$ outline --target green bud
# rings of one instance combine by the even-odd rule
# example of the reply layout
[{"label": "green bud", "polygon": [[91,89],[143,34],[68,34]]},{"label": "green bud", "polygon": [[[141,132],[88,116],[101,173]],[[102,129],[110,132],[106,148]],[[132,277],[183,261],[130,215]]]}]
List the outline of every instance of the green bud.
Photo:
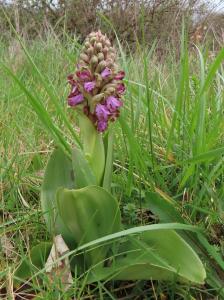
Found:
[{"label": "green bud", "polygon": [[90,61],[90,65],[92,66],[96,66],[98,62],[98,60],[97,56],[94,55],[94,57],[93,55]]},{"label": "green bud", "polygon": [[101,61],[98,65],[96,69],[96,73],[100,73],[106,66],[106,61],[102,60],[104,61]]},{"label": "green bud", "polygon": [[91,46],[86,50],[88,51],[86,51],[89,56],[92,56],[94,52],[94,48]]},{"label": "green bud", "polygon": [[88,42],[89,41],[85,42],[84,46],[86,47],[84,48],[88,48],[92,45]]},{"label": "green bud", "polygon": [[117,83],[109,83],[103,86],[105,87],[102,88],[102,92],[107,91],[107,90],[112,88],[114,91],[117,85]]},{"label": "green bud", "polygon": [[101,99],[102,101],[105,95],[104,93],[101,93],[97,95],[92,98],[92,100],[94,103],[95,104],[101,101]]},{"label": "green bud", "polygon": [[100,74],[96,73],[95,72],[96,82],[96,87],[99,88],[101,87],[102,82],[102,78]]},{"label": "green bud", "polygon": [[88,63],[89,62],[89,58],[86,54],[82,53],[81,52],[80,57],[83,61]]},{"label": "green bud", "polygon": [[92,37],[90,40],[90,42],[93,46],[96,41],[96,37]]},{"label": "green bud", "polygon": [[97,52],[101,52],[102,50],[102,44],[101,43],[97,43],[94,47],[95,48]]},{"label": "green bud", "polygon": [[104,55],[101,51],[100,54],[99,52],[97,56],[99,61],[105,60],[104,59]]},{"label": "green bud", "polygon": [[105,93],[107,97],[108,96],[114,94],[115,90],[116,89],[112,87],[108,87],[110,88],[106,89]]}]

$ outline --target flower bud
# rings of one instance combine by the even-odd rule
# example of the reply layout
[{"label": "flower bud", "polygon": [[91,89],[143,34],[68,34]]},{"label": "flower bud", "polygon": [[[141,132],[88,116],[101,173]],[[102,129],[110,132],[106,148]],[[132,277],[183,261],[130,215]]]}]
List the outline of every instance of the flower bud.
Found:
[{"label": "flower bud", "polygon": [[109,96],[114,94],[115,92],[115,88],[114,87],[110,87],[106,89],[104,93],[106,96]]},{"label": "flower bud", "polygon": [[94,103],[100,102],[105,96],[105,95],[106,94],[102,93],[100,94],[99,94],[93,97],[92,100]]},{"label": "flower bud", "polygon": [[89,58],[85,53],[81,53],[80,58],[84,61],[88,63],[89,62]]},{"label": "flower bud", "polygon": [[98,44],[95,44],[94,48],[97,52],[101,52],[102,50],[102,44],[100,43],[96,43]]},{"label": "flower bud", "polygon": [[94,49],[91,45],[86,51],[88,55],[88,56],[92,56],[94,52]]},{"label": "flower bud", "polygon": [[94,55],[94,57],[93,55],[90,61],[90,64],[91,68],[95,68],[96,64],[97,66],[98,60],[97,56]]},{"label": "flower bud", "polygon": [[96,83],[96,87],[98,88],[102,88],[102,82],[103,80],[100,74],[95,73]]},{"label": "flower bud", "polygon": [[102,91],[108,90],[109,88],[113,88],[115,91],[115,89],[117,85],[116,83],[108,83],[110,84],[106,84],[102,89]]},{"label": "flower bud", "polygon": [[88,48],[92,45],[88,42],[89,41],[85,42],[84,46],[86,47],[84,48]]},{"label": "flower bud", "polygon": [[98,73],[100,73],[106,66],[106,60],[105,62],[104,60],[100,62],[97,67],[95,72]]},{"label": "flower bud", "polygon": [[94,45],[96,41],[96,37],[92,37],[90,40],[91,45]]},{"label": "flower bud", "polygon": [[99,61],[105,60],[104,59],[104,55],[101,51],[100,54],[99,52],[97,56]]}]

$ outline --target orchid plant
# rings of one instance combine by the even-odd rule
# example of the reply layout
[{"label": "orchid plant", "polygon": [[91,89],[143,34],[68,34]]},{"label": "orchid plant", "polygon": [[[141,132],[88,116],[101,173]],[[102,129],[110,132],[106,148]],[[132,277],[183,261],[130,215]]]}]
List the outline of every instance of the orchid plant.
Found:
[{"label": "orchid plant", "polygon": [[[175,279],[197,283],[203,283],[205,276],[205,271],[201,261],[193,249],[175,230],[182,229],[190,229],[185,225],[176,223],[147,225],[131,228],[124,230],[118,201],[111,192],[113,133],[113,124],[119,117],[120,111],[123,104],[123,96],[125,92],[125,86],[123,80],[126,73],[118,68],[116,51],[107,37],[99,31],[90,33],[86,39],[74,74],[68,76],[68,82],[71,88],[68,98],[68,105],[77,113],[83,146],[74,146],[71,157],[60,148],[54,150],[47,165],[41,192],[41,206],[48,230],[52,236],[61,235],[70,250],[70,261],[71,269],[80,275],[86,274],[88,283],[105,279],[129,280],[152,279],[170,280]],[[38,245],[31,251],[30,260],[25,259],[18,268],[15,274],[16,278],[24,279],[39,268],[44,268],[44,264],[51,249],[51,242]]]}]

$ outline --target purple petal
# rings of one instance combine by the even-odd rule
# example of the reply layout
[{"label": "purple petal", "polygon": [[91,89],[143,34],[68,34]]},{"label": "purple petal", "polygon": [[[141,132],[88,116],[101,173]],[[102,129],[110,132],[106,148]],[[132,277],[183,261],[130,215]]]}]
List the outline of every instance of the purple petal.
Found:
[{"label": "purple petal", "polygon": [[71,106],[75,106],[80,103],[84,100],[84,98],[82,94],[78,94],[78,95],[71,97],[68,98],[68,105]]},{"label": "purple petal", "polygon": [[124,94],[125,90],[125,85],[122,83],[118,83],[117,86],[117,92],[120,94]]},{"label": "purple petal", "polygon": [[76,74],[79,79],[84,80],[89,80],[91,77],[90,71],[88,70],[84,70],[82,71],[77,71]]},{"label": "purple petal", "polygon": [[71,93],[73,94],[77,94],[78,90],[78,89],[77,85],[73,85],[72,88]]},{"label": "purple petal", "polygon": [[95,81],[91,81],[93,82],[85,82],[84,84],[84,88],[87,92],[91,92],[95,87],[96,84]]},{"label": "purple petal", "polygon": [[107,121],[99,121],[97,125],[97,129],[99,132],[103,132],[107,129],[108,123]]},{"label": "purple petal", "polygon": [[97,104],[96,107],[95,112],[97,117],[99,121],[107,121],[108,119],[108,117],[110,113],[105,105],[99,104]]},{"label": "purple petal", "polygon": [[110,112],[114,112],[115,111],[120,107],[124,104],[123,103],[115,97],[113,96],[109,96],[106,100],[106,105]]},{"label": "purple petal", "polygon": [[125,72],[124,71],[120,71],[115,75],[114,79],[117,80],[122,80],[125,76]]},{"label": "purple petal", "polygon": [[104,79],[111,75],[112,72],[111,71],[107,66],[101,73],[102,78]]}]

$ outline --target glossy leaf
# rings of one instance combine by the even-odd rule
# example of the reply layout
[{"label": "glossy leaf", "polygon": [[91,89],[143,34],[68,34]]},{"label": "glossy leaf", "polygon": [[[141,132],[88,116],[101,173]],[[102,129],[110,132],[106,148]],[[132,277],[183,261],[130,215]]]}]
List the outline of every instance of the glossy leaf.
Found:
[{"label": "glossy leaf", "polygon": [[[152,212],[160,218],[160,222],[179,222],[183,223],[186,221],[182,217],[177,209],[176,209],[174,200],[173,202],[166,201],[166,199],[161,197],[157,194],[152,192],[147,192],[146,196],[146,200]],[[210,257],[217,262],[219,267],[224,270],[224,263],[222,258],[220,254],[214,245],[210,245],[204,234],[198,232],[196,236],[186,231],[183,232],[181,232],[181,235],[184,240],[189,243],[198,254],[206,260],[206,266],[209,271],[209,259]],[[213,280],[210,272],[206,281]]]},{"label": "glossy leaf", "polygon": [[146,203],[148,204],[148,208],[156,215],[159,217],[160,221],[164,223],[169,222],[175,222],[184,223],[184,219],[183,219],[178,211],[174,206],[175,202],[174,203],[162,197],[156,193],[152,192],[147,192],[146,195]]},{"label": "glossy leaf", "polygon": [[74,178],[72,164],[71,160],[66,156],[62,150],[56,148],[53,152],[50,158],[45,171],[44,179],[41,190],[41,204],[48,230],[55,235],[62,234],[63,238],[69,246],[73,248],[75,247],[73,235],[71,234],[62,221],[57,211],[56,198],[56,193],[59,187],[68,188],[74,188]]},{"label": "glossy leaf", "polygon": [[[120,212],[117,200],[112,195],[102,188],[97,186],[87,186],[87,187],[77,190],[59,189],[57,195],[58,205],[58,209],[62,219],[73,235],[78,245],[84,244],[109,234],[119,231],[121,227]],[[108,247],[104,246],[99,250],[91,251],[87,256],[87,263],[91,264],[96,262],[105,258]]]},{"label": "glossy leaf", "polygon": [[117,255],[108,263],[111,266],[93,270],[87,282],[92,282],[104,279],[125,280],[173,280],[177,279],[183,281],[190,281],[196,283],[203,283],[206,275],[202,263],[197,255],[189,245],[174,231],[161,229],[162,230],[153,230],[144,232],[136,237],[132,237],[122,243]]}]

